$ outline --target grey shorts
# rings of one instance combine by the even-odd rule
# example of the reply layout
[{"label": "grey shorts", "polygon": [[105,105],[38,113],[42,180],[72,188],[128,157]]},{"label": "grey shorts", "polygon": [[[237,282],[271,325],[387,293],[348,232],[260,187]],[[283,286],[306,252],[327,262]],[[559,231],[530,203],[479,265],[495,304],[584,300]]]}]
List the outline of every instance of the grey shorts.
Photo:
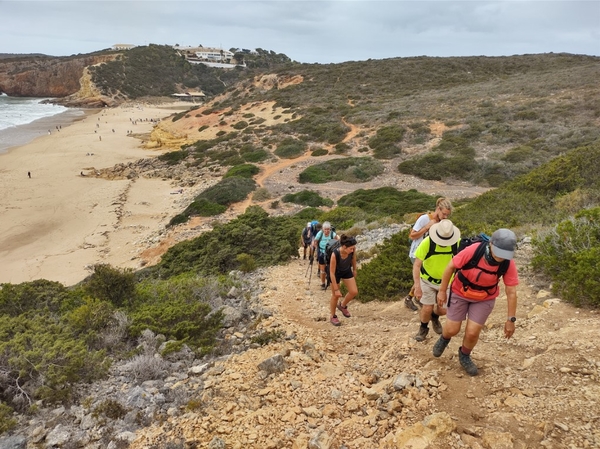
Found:
[{"label": "grey shorts", "polygon": [[469,300],[457,295],[453,292],[450,297],[450,304],[448,305],[446,318],[451,321],[460,322],[464,321],[467,317],[471,321],[483,326],[494,308],[496,300],[475,301]]},{"label": "grey shorts", "polygon": [[422,292],[422,296],[419,302],[423,305],[435,305],[437,302],[437,294],[439,290],[439,285],[434,284],[420,277],[420,284]]}]

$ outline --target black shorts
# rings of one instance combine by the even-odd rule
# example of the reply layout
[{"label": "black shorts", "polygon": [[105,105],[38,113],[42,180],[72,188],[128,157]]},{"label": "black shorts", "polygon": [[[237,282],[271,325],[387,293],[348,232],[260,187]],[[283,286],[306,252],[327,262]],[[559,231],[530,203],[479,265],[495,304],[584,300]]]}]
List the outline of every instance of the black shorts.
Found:
[{"label": "black shorts", "polygon": [[[341,279],[349,279],[354,277],[354,275],[351,269],[350,269],[340,272],[336,272],[336,283],[339,284]],[[327,273],[328,278],[330,275],[329,269]]]}]

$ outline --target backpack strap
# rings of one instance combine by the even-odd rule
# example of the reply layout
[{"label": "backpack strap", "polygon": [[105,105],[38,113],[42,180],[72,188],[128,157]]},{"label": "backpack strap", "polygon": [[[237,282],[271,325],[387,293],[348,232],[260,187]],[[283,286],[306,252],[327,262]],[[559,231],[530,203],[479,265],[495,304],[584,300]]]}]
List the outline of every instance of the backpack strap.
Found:
[{"label": "backpack strap", "polygon": [[[509,260],[503,260],[496,271],[491,271],[477,265],[485,253],[488,242],[485,241],[480,243],[472,258],[461,268],[457,271],[457,277],[461,280],[464,290],[470,289],[484,291],[489,294],[493,294],[498,287],[499,279],[505,274],[508,269],[510,262]],[[473,269],[476,268],[483,272],[495,275],[496,277],[496,283],[489,286],[481,286],[470,281],[464,275],[461,271]],[[476,279],[477,281],[482,273],[479,273]]]},{"label": "backpack strap", "polygon": [[[434,255],[438,255],[449,254],[448,252],[437,251],[437,244],[430,239],[428,252],[423,260],[423,262],[430,257]],[[438,279],[431,277],[424,267],[424,263],[421,264],[420,272],[426,276],[428,281],[434,284],[438,285],[441,283],[441,279]],[[454,243],[456,244],[451,245],[451,252],[453,256],[457,254],[458,250],[458,242]]]}]

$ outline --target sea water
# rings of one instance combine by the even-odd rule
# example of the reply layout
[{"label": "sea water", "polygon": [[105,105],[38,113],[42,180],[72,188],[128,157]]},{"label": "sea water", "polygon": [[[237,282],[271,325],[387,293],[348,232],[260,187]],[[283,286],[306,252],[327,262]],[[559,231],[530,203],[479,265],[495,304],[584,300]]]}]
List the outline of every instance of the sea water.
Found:
[{"label": "sea water", "polygon": [[83,111],[43,102],[49,98],[27,98],[11,97],[1,93],[0,98],[0,153],[11,147],[25,144],[42,135],[57,131],[57,126],[70,123],[77,117],[84,115]]}]

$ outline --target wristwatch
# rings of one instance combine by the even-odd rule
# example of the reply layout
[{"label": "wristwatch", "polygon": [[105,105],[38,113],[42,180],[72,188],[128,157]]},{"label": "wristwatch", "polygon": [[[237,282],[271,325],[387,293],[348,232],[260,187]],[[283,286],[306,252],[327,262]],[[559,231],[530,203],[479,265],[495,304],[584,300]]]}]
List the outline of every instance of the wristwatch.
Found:
[{"label": "wristwatch", "polygon": [[516,322],[516,317],[514,316],[510,317],[508,317],[507,321]]}]

